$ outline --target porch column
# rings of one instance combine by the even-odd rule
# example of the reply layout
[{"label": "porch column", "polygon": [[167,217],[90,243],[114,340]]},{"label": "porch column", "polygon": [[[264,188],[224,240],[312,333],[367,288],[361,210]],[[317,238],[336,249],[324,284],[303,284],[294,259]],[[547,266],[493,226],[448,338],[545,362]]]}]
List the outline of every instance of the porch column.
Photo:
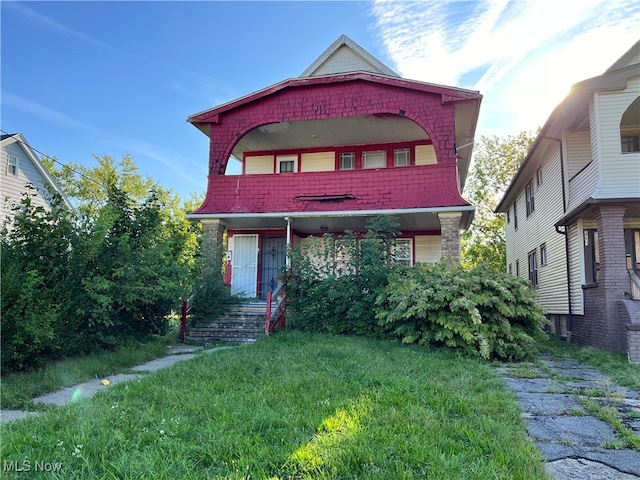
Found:
[{"label": "porch column", "polygon": [[222,272],[222,263],[223,253],[225,246],[223,242],[223,237],[226,227],[219,219],[201,219],[202,229],[202,242],[203,274],[207,271],[211,269],[217,272]]},{"label": "porch column", "polygon": [[629,278],[626,266],[626,257],[623,218],[627,207],[621,206],[603,206],[594,207],[594,216],[597,223],[600,272],[597,280],[598,288],[602,288],[605,304],[603,309],[607,316],[599,320],[601,327],[604,331],[606,343],[604,347],[610,350],[622,351],[626,350],[626,333],[623,325],[618,323],[617,301],[624,299],[624,292],[629,290]]},{"label": "porch column", "polygon": [[438,214],[441,226],[441,256],[459,262],[461,249],[460,242],[460,223],[462,215],[462,212],[442,212]]}]

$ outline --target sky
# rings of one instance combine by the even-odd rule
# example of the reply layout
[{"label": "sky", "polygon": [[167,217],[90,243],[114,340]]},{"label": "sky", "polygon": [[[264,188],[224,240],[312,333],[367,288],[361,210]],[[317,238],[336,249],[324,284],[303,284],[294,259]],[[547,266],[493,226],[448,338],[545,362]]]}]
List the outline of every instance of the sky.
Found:
[{"label": "sky", "polygon": [[640,2],[624,0],[589,0],[345,1],[233,1],[137,1],[44,1],[0,1],[0,128],[7,133],[22,133],[33,148],[64,163],[73,162],[92,167],[97,164],[94,156],[110,155],[117,160],[130,153],[141,172],[185,198],[205,193],[208,162],[208,137],[186,121],[186,117],[301,74],[343,33],[404,78],[476,90],[484,95],[475,136],[508,136],[539,128],[575,82],[601,74],[640,38]]}]

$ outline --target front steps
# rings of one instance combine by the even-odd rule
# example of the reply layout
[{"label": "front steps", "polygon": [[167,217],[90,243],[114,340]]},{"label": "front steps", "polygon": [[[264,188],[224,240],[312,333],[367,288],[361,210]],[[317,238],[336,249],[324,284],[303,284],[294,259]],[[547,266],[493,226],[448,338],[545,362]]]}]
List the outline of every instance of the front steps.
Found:
[{"label": "front steps", "polygon": [[232,343],[254,343],[265,331],[266,301],[253,301],[234,306],[232,310],[210,322],[201,322],[189,327],[185,339],[185,343],[201,345],[216,341]]}]

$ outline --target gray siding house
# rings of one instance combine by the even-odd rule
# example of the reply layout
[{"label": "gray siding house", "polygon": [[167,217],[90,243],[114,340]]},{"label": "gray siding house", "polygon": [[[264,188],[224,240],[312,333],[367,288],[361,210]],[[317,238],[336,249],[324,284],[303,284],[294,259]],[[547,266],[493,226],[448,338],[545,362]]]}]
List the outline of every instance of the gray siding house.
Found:
[{"label": "gray siding house", "polygon": [[546,310],[554,333],[570,342],[617,351],[628,351],[633,330],[640,327],[640,299],[637,276],[640,272],[640,42],[637,42],[603,74],[575,84],[568,95],[552,112],[496,209],[506,217],[507,270],[528,279],[539,295],[539,301]]},{"label": "gray siding house", "polygon": [[4,225],[7,221],[9,229],[13,212],[13,208],[20,203],[24,193],[32,194],[32,201],[35,206],[41,205],[46,208],[50,207],[48,191],[46,185],[50,186],[61,195],[66,205],[71,209],[71,204],[54,179],[24,138],[21,133],[0,136],[0,162],[1,166],[0,179],[0,225]]}]

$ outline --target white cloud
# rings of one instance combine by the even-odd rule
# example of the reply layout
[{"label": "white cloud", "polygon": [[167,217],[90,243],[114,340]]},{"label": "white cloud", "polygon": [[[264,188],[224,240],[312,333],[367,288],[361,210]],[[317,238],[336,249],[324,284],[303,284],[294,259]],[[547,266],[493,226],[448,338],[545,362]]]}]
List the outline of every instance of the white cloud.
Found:
[{"label": "white cloud", "polygon": [[484,95],[478,133],[501,135],[512,134],[541,126],[553,109],[564,97],[573,83],[602,73],[637,40],[640,29],[640,7],[632,2],[617,0],[582,0],[576,3],[557,0],[519,0],[451,1],[433,0],[414,2],[376,0],[372,7],[378,33],[399,74],[408,78],[478,90]]}]

